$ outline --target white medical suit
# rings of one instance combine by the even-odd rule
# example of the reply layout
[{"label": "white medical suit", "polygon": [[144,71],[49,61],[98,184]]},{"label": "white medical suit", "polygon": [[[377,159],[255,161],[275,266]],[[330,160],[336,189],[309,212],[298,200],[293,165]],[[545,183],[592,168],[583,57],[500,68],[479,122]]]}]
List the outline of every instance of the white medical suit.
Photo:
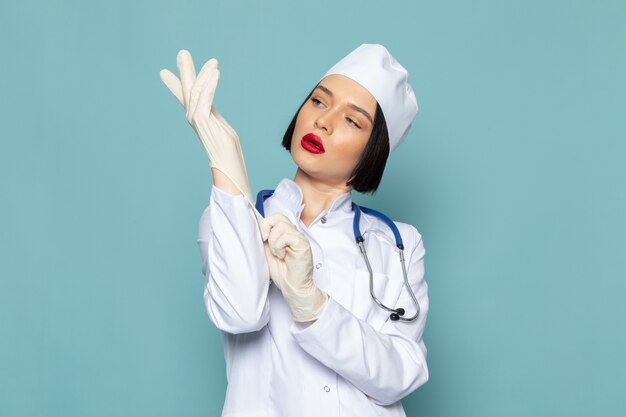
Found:
[{"label": "white medical suit", "polygon": [[[428,288],[424,276],[425,249],[420,234],[414,226],[394,221],[403,237],[408,278],[421,307],[419,318],[413,322],[391,321],[388,312],[376,305],[370,295],[368,269],[355,241],[353,230],[352,194],[347,192],[341,195],[307,227],[299,218],[304,207],[302,190],[293,180],[283,178],[264,204],[265,216],[280,212],[287,216],[310,241],[314,265],[313,278],[317,286],[329,295],[329,301],[321,316],[312,324],[294,322],[280,290],[269,281],[269,272],[262,241],[253,212],[242,195],[233,195],[213,186],[209,204],[201,216],[198,240],[205,280],[204,300],[209,318],[223,333],[228,384],[222,417],[331,417],[406,416],[400,400],[428,381],[425,344],[422,339],[428,310]],[[362,212],[361,229],[374,275],[374,293],[386,306],[393,308],[401,307],[406,310],[405,317],[413,315],[416,309],[404,284],[402,268],[391,230],[378,218]]]}]

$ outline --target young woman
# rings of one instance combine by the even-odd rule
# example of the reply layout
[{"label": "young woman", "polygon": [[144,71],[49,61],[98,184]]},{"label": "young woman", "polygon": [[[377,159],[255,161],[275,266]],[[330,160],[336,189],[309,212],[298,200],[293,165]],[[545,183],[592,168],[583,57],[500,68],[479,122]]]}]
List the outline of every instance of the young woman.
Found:
[{"label": "young woman", "polygon": [[[160,76],[187,110],[187,116],[209,154],[214,180],[209,205],[201,216],[198,240],[205,277],[204,299],[210,320],[223,332],[228,385],[222,416],[406,416],[400,400],[427,381],[426,347],[422,339],[428,308],[427,284],[424,279],[424,247],[420,233],[412,225],[387,220],[352,204],[352,191],[375,192],[380,182],[388,156],[405,137],[417,112],[417,104],[406,71],[381,44],[362,44],[331,68],[312,90],[297,111],[281,142],[298,166],[293,179],[283,178],[275,189],[260,194],[254,205],[237,135],[211,104],[219,75],[215,59],[207,62],[196,79],[189,52],[179,52],[180,81],[166,69]],[[403,242],[400,246],[389,223],[396,228]],[[362,249],[356,241],[360,230]]]}]

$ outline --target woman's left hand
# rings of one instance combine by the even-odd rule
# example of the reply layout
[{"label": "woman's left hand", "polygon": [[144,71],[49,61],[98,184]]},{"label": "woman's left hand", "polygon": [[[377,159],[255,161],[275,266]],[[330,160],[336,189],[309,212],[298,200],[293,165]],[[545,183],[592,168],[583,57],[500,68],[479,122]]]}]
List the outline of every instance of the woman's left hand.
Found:
[{"label": "woman's left hand", "polygon": [[161,69],[160,78],[185,109],[187,121],[192,126],[205,150],[211,167],[222,172],[239,191],[250,203],[254,201],[251,191],[249,180],[239,136],[236,132],[217,110],[213,102],[220,75],[217,59],[213,58],[208,60],[203,66],[197,76],[193,60],[189,51],[182,49],[177,55],[177,62],[180,73],[180,79],[173,73],[167,69]]},{"label": "woman's left hand", "polygon": [[283,294],[291,310],[293,319],[302,322],[315,320],[320,316],[328,301],[328,295],[319,289],[313,281],[313,265],[312,254],[309,241],[295,226],[287,217],[282,214],[279,213],[265,217],[261,223],[261,229],[271,277]]}]

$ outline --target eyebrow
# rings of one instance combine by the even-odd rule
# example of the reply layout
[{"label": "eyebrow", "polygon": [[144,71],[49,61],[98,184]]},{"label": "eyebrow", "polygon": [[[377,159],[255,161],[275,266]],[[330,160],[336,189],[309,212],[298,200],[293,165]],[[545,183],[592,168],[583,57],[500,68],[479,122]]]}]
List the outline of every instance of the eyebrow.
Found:
[{"label": "eyebrow", "polygon": [[[362,108],[352,103],[348,103],[349,106],[355,110],[363,114],[369,121],[373,126],[373,122],[372,118],[368,112]],[[330,96],[333,97],[333,93],[326,87],[320,84],[315,88],[318,88],[326,93]]]}]

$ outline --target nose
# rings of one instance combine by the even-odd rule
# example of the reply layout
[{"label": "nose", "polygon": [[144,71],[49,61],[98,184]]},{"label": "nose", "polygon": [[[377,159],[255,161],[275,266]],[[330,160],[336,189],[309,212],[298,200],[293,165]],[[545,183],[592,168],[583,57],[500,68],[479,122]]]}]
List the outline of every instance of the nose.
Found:
[{"label": "nose", "polygon": [[321,112],[316,119],[314,123],[314,126],[319,129],[324,129],[327,135],[331,135],[333,131],[335,121],[334,121],[336,112],[333,108],[329,108],[326,112]]}]

